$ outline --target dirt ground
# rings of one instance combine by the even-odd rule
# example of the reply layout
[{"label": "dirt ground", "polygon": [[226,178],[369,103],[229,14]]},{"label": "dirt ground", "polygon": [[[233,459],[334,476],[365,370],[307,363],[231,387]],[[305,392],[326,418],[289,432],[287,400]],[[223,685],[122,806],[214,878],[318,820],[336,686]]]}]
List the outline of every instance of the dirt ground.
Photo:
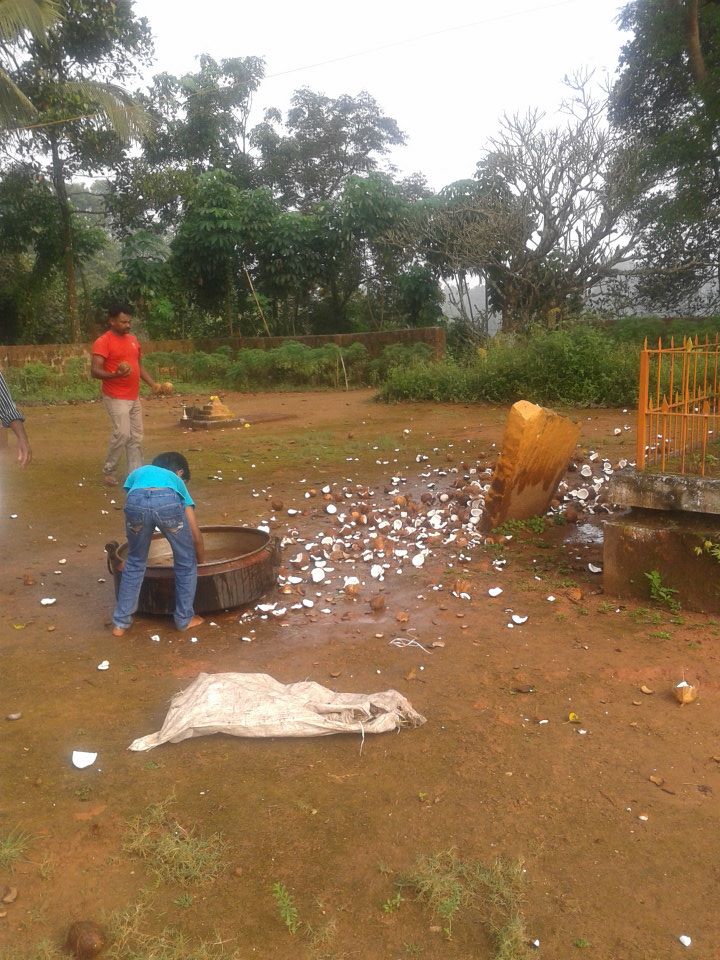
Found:
[{"label": "dirt ground", "polygon": [[[559,960],[577,955],[604,960],[661,960],[675,957],[720,958],[718,795],[720,791],[719,621],[651,604],[617,604],[587,565],[601,562],[602,546],[591,526],[550,525],[545,533],[519,531],[509,540],[474,548],[460,561],[456,544],[435,544],[422,568],[408,566],[382,584],[387,609],[374,614],[367,603],[380,589],[370,578],[356,600],[321,585],[316,609],[238,623],[240,611],[221,612],[196,631],[196,644],[165,619],[141,617],[122,641],[108,633],[114,590],[105,566],[104,543],[123,538],[122,495],[101,486],[98,475],[109,430],[100,404],[27,409],[35,462],[22,472],[5,450],[0,460],[0,642],[2,646],[0,840],[14,829],[32,835],[25,853],[11,869],[0,870],[0,884],[17,888],[17,899],[0,910],[0,957],[44,957],[40,943],[60,944],[72,920],[111,922],[111,913],[134,907],[147,937],[173,927],[208,951],[132,956],[384,960],[495,957],[483,909],[459,910],[448,939],[435,916],[395,881],[421,858],[454,849],[463,862],[523,858],[525,874],[523,913],[531,955]],[[436,492],[471,468],[491,464],[507,410],[499,408],[375,404],[369,392],[227,396],[231,409],[258,422],[252,428],[186,433],[177,426],[178,402],[172,398],[145,403],[147,455],[174,448],[187,452],[194,474],[191,486],[201,523],[269,523],[274,532],[315,538],[336,532],[321,500],[304,499],[309,484],[353,483],[371,488],[376,506],[390,504],[393,475],[419,496],[432,469]],[[284,683],[308,678],[349,693],[397,688],[428,721],[423,727],[364,739],[347,735],[313,739],[243,740],[218,735],[132,754],[128,743],[160,728],[170,698],[201,672],[266,672]],[[226,843],[219,878],[183,887],[154,881],[146,863],[124,849],[130,819],[172,796],[174,815],[185,827],[222,835]],[[633,456],[634,429],[613,433],[633,416],[616,411],[582,411],[581,457],[592,448],[610,459]],[[294,935],[285,927],[271,890],[284,883],[301,925]],[[682,708],[672,700],[671,686],[683,677],[700,682],[700,699]],[[98,751],[97,763],[82,771],[70,765],[76,749]],[[397,636],[416,638],[426,649],[390,645]],[[459,576],[470,600],[451,595]],[[510,630],[510,610],[529,618]]]}]

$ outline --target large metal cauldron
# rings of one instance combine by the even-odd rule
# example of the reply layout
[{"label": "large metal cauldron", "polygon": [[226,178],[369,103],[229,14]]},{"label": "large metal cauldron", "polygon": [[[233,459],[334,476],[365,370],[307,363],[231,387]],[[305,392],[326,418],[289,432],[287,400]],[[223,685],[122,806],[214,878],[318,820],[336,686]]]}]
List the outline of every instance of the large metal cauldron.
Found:
[{"label": "large metal cauldron", "polygon": [[[198,579],[194,605],[197,614],[232,608],[252,603],[276,586],[280,560],[280,548],[278,539],[261,530],[237,526],[201,526],[205,545],[205,562],[198,567]],[[148,614],[172,614],[175,607],[174,577],[172,552],[168,541],[159,534],[154,537],[150,548],[146,572],[139,599],[138,612]],[[119,589],[122,565],[127,557],[128,545],[112,541],[106,545],[108,569],[114,578],[116,597]]]}]

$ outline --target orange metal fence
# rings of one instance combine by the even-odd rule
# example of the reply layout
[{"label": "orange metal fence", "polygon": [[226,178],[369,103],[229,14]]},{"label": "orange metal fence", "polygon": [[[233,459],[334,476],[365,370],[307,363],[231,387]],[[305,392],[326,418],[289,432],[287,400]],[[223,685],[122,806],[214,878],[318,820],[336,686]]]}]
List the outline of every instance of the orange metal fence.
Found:
[{"label": "orange metal fence", "polygon": [[708,464],[714,459],[720,459],[720,447],[715,446],[720,440],[720,380],[718,366],[720,344],[717,334],[713,342],[706,337],[704,343],[697,338],[684,338],[681,346],[676,346],[673,338],[664,348],[660,339],[656,348],[649,348],[646,339],[640,357],[637,445],[637,470],[654,469],[675,474],[698,474],[704,477]]}]

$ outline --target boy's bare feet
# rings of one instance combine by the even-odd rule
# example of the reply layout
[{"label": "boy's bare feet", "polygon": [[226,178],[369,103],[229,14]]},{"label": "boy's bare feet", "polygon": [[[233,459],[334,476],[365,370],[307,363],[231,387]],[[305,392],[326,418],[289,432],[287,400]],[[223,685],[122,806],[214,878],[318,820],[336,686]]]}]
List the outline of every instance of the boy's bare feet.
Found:
[{"label": "boy's bare feet", "polygon": [[113,626],[112,631],[112,635],[116,637],[122,637],[126,632],[126,628],[122,628],[117,626]]},{"label": "boy's bare feet", "polygon": [[195,615],[187,625],[185,628],[181,628],[183,632],[200,625],[205,622],[204,618],[197,615]]},{"label": "boy's bare feet", "polygon": [[112,474],[106,473],[108,474],[103,474],[103,481],[104,485],[109,486],[118,486],[118,481]]}]

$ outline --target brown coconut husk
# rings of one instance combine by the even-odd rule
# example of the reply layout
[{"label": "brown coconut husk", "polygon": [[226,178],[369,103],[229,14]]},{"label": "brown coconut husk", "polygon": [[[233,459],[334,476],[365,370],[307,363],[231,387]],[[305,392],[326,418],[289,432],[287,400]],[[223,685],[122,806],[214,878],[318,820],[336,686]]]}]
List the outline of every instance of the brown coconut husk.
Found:
[{"label": "brown coconut husk", "polygon": [[67,933],[65,944],[67,950],[79,960],[92,960],[104,949],[108,942],[107,934],[103,928],[93,921],[76,921],[70,927]]}]

